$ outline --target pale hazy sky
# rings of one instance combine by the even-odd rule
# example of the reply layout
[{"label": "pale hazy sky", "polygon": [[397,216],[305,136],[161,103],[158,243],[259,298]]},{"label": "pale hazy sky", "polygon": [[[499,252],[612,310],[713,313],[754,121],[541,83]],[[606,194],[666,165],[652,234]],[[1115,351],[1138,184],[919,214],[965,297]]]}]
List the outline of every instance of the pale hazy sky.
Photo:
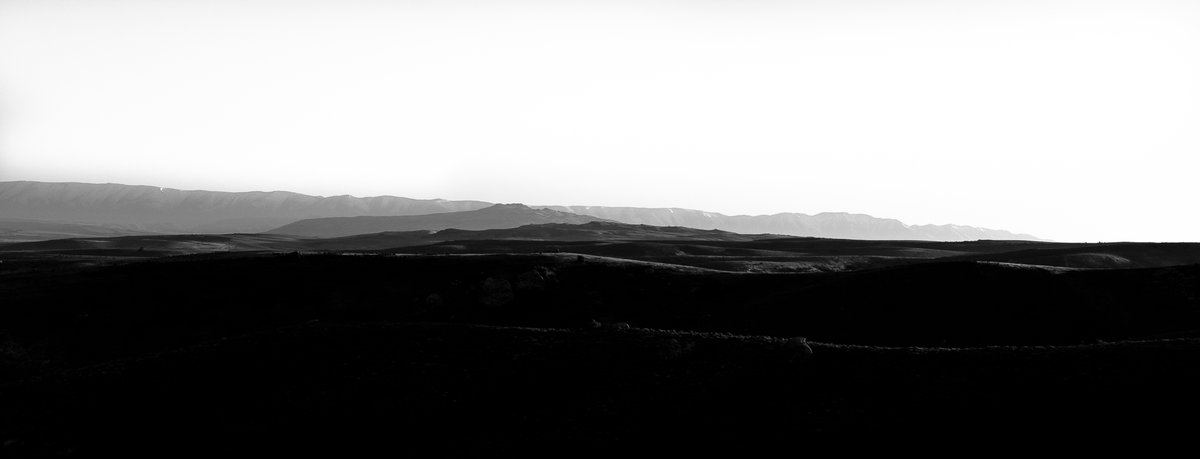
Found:
[{"label": "pale hazy sky", "polygon": [[1192,0],[800,1],[745,0],[533,1],[377,0],[0,0],[0,179],[126,183],[227,191],[286,190],[319,195],[379,195],[553,204],[695,208],[732,214],[854,212],[918,223],[953,223],[1007,229],[1059,240],[1200,240],[1200,43],[1200,2]]}]

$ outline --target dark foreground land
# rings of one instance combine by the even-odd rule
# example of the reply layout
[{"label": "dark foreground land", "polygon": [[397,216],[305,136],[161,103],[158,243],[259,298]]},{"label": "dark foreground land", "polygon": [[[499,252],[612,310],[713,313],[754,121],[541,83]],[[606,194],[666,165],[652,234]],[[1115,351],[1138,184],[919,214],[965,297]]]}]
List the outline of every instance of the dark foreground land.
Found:
[{"label": "dark foreground land", "polygon": [[[63,455],[170,445],[177,450],[237,451],[245,442],[278,449],[382,447],[395,451],[453,453],[626,451],[639,447],[702,451],[771,446],[794,448],[806,439],[859,434],[1016,437],[1038,434],[1110,435],[1191,433],[1200,404],[1200,270],[1193,245],[1050,246],[1012,242],[946,244],[754,239],[735,241],[543,241],[541,252],[532,241],[444,241],[374,252],[280,253],[286,238],[248,238],[262,251],[187,255],[117,244],[112,249],[57,245],[0,250],[0,438],[6,455]],[[790,266],[785,272],[747,272],[767,257]],[[197,238],[171,247],[202,247],[228,240]],[[1078,268],[1071,263],[1120,264],[1127,267]]]}]

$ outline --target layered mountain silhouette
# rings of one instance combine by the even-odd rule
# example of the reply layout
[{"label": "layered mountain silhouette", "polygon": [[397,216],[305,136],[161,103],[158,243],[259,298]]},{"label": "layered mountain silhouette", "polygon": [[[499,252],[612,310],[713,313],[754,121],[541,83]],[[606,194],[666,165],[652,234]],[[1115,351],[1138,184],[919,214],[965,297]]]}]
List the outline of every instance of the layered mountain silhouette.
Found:
[{"label": "layered mountain silhouette", "polygon": [[681,226],[700,229],[716,229],[746,234],[772,234],[849,239],[955,241],[989,239],[1006,240],[1038,240],[1035,236],[1006,231],[958,225],[907,225],[898,220],[878,218],[863,214],[841,213],[820,213],[813,215],[798,213],[786,213],[753,216],[743,215],[731,216],[718,213],[687,209],[580,206],[546,206],[551,209],[628,223],[661,226]]},{"label": "layered mountain silhouette", "polygon": [[[461,213],[486,209],[494,204],[480,201],[422,200],[389,196],[359,198],[351,196],[318,197],[283,191],[263,192],[215,192],[114,184],[19,182],[0,182],[0,238],[6,241],[27,241],[98,235],[129,235],[163,233],[241,233],[305,231],[296,235],[331,237],[385,231],[457,229],[497,229],[544,223],[584,223],[603,220],[655,226],[680,226],[707,230],[715,229],[746,234],[769,234],[850,239],[958,241],[984,239],[1011,240],[1037,240],[1034,236],[1006,231],[956,225],[907,225],[899,221],[849,213],[823,213],[812,215],[793,213],[752,216],[733,216],[691,209],[578,206],[499,207],[489,216],[478,214],[435,217],[439,214]],[[367,218],[352,218],[300,224],[304,220],[344,217],[406,217],[423,216],[392,221]],[[347,226],[338,230],[329,226],[335,224]]]},{"label": "layered mountain silhouette", "polygon": [[492,204],[475,201],[422,200],[389,196],[360,198],[349,196],[318,197],[283,191],[261,192],[232,192],[190,191],[167,188],[113,184],[19,182],[0,182],[0,216],[6,218],[107,226],[133,234],[140,232],[179,233],[241,233],[266,231],[299,220],[308,218],[371,215],[421,215],[482,209]]},{"label": "layered mountain silhouette", "polygon": [[514,228],[526,225],[551,223],[582,224],[601,220],[594,217],[546,209],[536,209],[520,204],[497,204],[486,208],[471,211],[411,216],[370,216],[305,219],[272,230],[268,233],[324,238],[397,231],[441,230],[445,229],[478,230]]}]

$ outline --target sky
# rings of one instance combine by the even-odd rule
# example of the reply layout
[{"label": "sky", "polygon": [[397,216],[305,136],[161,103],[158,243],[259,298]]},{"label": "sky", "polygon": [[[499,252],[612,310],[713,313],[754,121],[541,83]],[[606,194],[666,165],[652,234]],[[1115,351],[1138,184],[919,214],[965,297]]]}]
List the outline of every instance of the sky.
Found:
[{"label": "sky", "polygon": [[693,208],[730,214],[853,212],[921,224],[959,224],[1009,230],[1061,241],[1199,241],[1200,165],[1200,2],[1188,0],[956,0],[666,0],[610,1],[313,0],[0,0],[0,179],[133,184],[222,191],[285,190],[315,195],[396,196],[542,204]]}]

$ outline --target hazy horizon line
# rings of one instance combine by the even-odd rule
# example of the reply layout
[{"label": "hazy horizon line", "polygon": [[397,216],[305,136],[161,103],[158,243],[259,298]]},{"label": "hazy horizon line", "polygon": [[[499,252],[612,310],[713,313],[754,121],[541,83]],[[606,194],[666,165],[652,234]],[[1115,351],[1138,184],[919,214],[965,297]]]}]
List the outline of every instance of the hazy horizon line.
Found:
[{"label": "hazy horizon line", "polygon": [[496,205],[507,204],[521,204],[532,208],[571,207],[595,207],[658,210],[679,210],[715,214],[725,217],[766,217],[782,215],[794,215],[815,216],[826,214],[863,216],[883,220],[893,220],[907,227],[933,226],[938,227],[966,227],[991,231],[1003,231],[1018,236],[1027,236],[1036,240],[1058,242],[1057,240],[1038,236],[1028,232],[1006,229],[980,226],[963,223],[911,223],[899,218],[879,216],[861,212],[839,211],[825,211],[810,213],[795,211],[788,211],[772,213],[734,213],[682,207],[656,207],[625,205],[563,204],[533,204],[522,202],[508,202],[474,199],[417,198],[389,194],[379,195],[363,195],[343,194],[329,195],[311,194],[288,190],[245,190],[237,191],[213,189],[188,189],[154,185],[112,182],[54,181],[26,180],[0,180],[0,184],[5,183],[30,183],[64,185],[84,185],[103,186],[108,185],[132,187],[157,188],[161,191],[168,190],[183,192],[198,192],[238,194],[243,193],[285,193],[322,199],[341,197],[347,197],[356,199],[389,198],[411,199],[425,201],[476,202]]}]

